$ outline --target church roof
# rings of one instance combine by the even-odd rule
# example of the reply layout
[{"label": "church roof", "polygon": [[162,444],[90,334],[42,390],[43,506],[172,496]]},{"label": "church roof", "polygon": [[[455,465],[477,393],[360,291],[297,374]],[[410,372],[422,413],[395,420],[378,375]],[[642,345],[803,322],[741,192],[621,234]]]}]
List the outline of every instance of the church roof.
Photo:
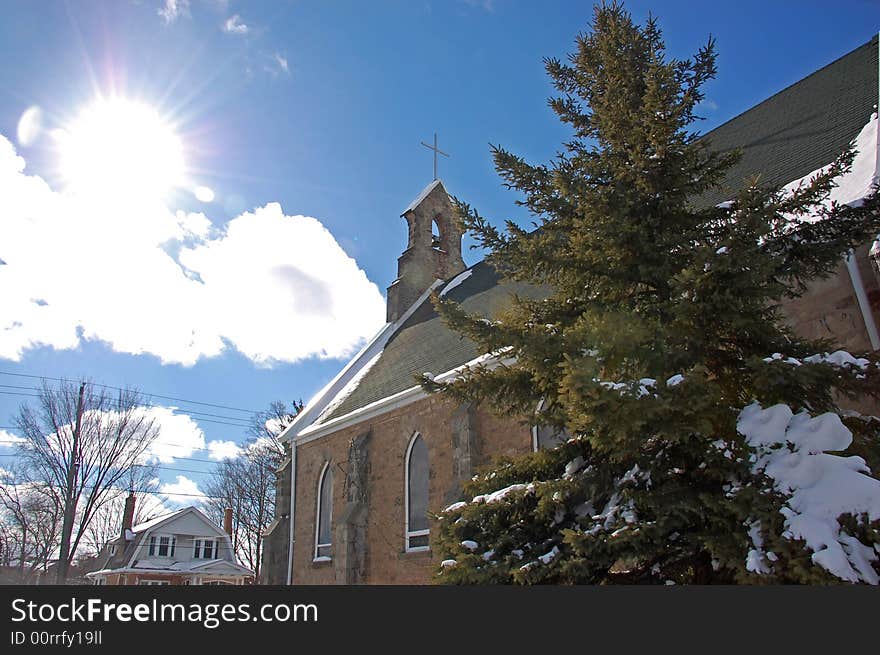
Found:
[{"label": "church roof", "polygon": [[[718,151],[740,148],[744,156],[728,175],[723,188],[700,199],[709,206],[730,199],[747,178],[760,172],[762,183],[780,185],[796,180],[824,166],[840,155],[868,122],[878,103],[878,36],[874,39],[702,136]],[[357,416],[387,398],[400,396],[417,385],[415,376],[430,372],[434,377],[466,364],[481,355],[474,344],[446,327],[432,306],[427,293],[397,323],[386,325],[375,340],[373,349],[366,348],[346,366],[353,381],[329,394],[330,384],[309,403],[317,410],[291,425],[287,436],[317,434],[352,415]],[[489,264],[481,261],[442,286],[450,298],[461,303],[465,310],[491,317],[513,293],[535,296],[540,292],[528,285],[501,280]],[[404,212],[409,211],[440,182],[435,180]],[[374,347],[379,342],[381,353]]]},{"label": "church roof", "polygon": [[842,153],[877,109],[878,97],[878,35],[870,41],[702,136],[715,150],[724,151],[741,148],[743,157],[728,173],[723,187],[703,196],[706,204],[717,204],[731,198],[747,178],[759,173],[763,184],[782,185],[800,178],[831,162]]},{"label": "church roof", "polygon": [[[404,321],[388,341],[381,356],[363,377],[357,387],[324,420],[331,420],[386,397],[405,390],[416,385],[414,376],[429,372],[436,376],[481,356],[473,343],[447,328],[427,297],[418,307],[415,312]],[[489,318],[507,302],[511,293],[535,295],[536,290],[527,284],[502,281],[492,267],[483,261],[466,270],[471,273],[459,283],[454,283],[465,275],[461,274],[440,288],[442,293],[454,285],[444,296],[461,303],[465,311],[478,312]]]}]

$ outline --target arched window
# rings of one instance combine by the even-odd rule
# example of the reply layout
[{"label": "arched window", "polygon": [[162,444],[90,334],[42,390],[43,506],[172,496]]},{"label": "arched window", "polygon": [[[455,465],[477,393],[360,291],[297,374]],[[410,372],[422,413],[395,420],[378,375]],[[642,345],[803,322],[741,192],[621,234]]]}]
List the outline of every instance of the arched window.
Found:
[{"label": "arched window", "polygon": [[[533,451],[551,449],[558,445],[567,441],[570,437],[569,433],[564,429],[560,431],[557,427],[548,425],[541,425],[539,424],[532,427],[533,447]],[[545,402],[542,398],[535,411],[539,414],[544,407]]]},{"label": "arched window", "polygon": [[432,220],[432,248],[437,249],[442,249],[442,234],[436,221],[437,220]]},{"label": "arched window", "polygon": [[429,473],[428,450],[424,438],[417,432],[410,441],[405,458],[406,482],[406,551],[428,550],[429,545],[428,505],[429,491]]},{"label": "arched window", "polygon": [[332,470],[329,462],[326,462],[319,477],[317,497],[316,534],[314,560],[329,560],[331,556],[332,538]]}]

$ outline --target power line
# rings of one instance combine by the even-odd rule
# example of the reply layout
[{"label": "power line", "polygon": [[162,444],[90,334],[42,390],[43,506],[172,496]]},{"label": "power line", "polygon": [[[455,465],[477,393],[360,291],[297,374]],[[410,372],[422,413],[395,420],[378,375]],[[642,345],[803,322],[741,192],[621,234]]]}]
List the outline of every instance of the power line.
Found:
[{"label": "power line", "polygon": [[[245,419],[238,419],[234,417],[222,417],[242,422],[238,423],[233,423],[204,418],[200,416],[190,416],[193,414],[203,414],[207,416],[218,416],[216,415],[178,408],[166,408],[183,415],[187,415],[199,421],[242,428],[247,428],[252,427],[250,423],[245,422]],[[5,391],[0,391],[0,394],[5,395],[26,396],[39,398],[41,394],[31,394],[23,392]],[[151,404],[147,403],[142,406],[149,408],[165,408],[165,406]],[[120,407],[118,401],[115,406]],[[110,401],[111,406],[115,401]]]},{"label": "power line", "polygon": [[[133,466],[144,468],[154,468],[159,470],[203,474],[211,474],[215,471],[206,470],[184,469],[173,467],[169,467],[158,465],[150,465],[134,464]],[[208,462],[215,465],[220,462]]]},{"label": "power line", "polygon": [[[185,457],[175,456],[170,456],[175,460],[182,460],[189,461],[212,464],[220,464],[226,459],[231,459],[229,458],[224,458],[219,460],[211,459],[205,459]],[[175,444],[164,444],[162,446],[182,448],[186,448],[195,452],[206,450],[209,448],[190,448],[186,446],[182,446]],[[0,440],[0,444],[16,444],[21,443],[21,441],[13,440]],[[1,456],[12,456],[17,455],[14,453],[0,455]],[[154,454],[150,456],[156,457],[156,455]]]},{"label": "power line", "polygon": [[[193,415],[207,416],[215,418],[225,419],[233,421],[237,421],[245,423],[249,426],[248,419],[243,419],[233,416],[220,415],[204,412],[179,408],[167,408],[177,412]],[[39,387],[0,384],[0,388],[15,389],[41,392]],[[152,407],[166,408],[166,406],[147,403],[143,406]],[[6,392],[11,394],[13,392]]]},{"label": "power line", "polygon": [[[226,499],[227,495],[219,496],[204,494],[195,494],[179,492],[170,492],[154,490],[134,489],[114,488],[120,491],[129,491],[133,493],[143,493],[166,496],[179,496],[205,498],[218,499]],[[54,485],[42,482],[32,482],[31,484],[49,488],[61,489],[59,485]],[[95,489],[93,485],[88,485],[81,487],[82,490]]]},{"label": "power line", "polygon": [[[251,414],[256,414],[260,412],[254,410],[241,408],[186,399],[156,394],[151,393],[145,390],[139,391],[147,396],[206,406],[243,412]],[[7,375],[11,376],[67,382],[71,381],[70,379],[28,374],[16,373],[5,371],[0,371],[0,375]],[[127,391],[123,388],[99,383],[90,382],[91,385],[122,391]]]},{"label": "power line", "polygon": [[[153,465],[133,464],[132,466],[137,467],[154,469],[166,471],[183,472],[187,473],[202,474],[202,475],[215,473],[215,471],[207,470],[184,469],[180,468],[157,465]],[[18,455],[14,453],[7,453],[3,454],[0,454],[0,457],[14,457]],[[206,462],[215,465],[221,462]]]},{"label": "power line", "polygon": [[0,394],[7,395],[25,396],[36,397],[36,398],[41,397],[37,394],[30,394],[21,392],[1,391],[0,390]]}]

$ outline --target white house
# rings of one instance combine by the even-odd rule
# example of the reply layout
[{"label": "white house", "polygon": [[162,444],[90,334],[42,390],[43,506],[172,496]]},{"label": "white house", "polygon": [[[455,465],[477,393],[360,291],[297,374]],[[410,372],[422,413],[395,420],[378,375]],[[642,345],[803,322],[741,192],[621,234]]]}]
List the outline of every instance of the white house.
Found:
[{"label": "white house", "polygon": [[232,511],[226,509],[225,530],[214,524],[197,508],[190,506],[132,526],[135,498],[130,495],[126,502],[120,536],[106,544],[99,554],[100,569],[86,575],[97,585],[238,585],[253,583],[254,575],[252,571],[238,563],[231,539]]}]

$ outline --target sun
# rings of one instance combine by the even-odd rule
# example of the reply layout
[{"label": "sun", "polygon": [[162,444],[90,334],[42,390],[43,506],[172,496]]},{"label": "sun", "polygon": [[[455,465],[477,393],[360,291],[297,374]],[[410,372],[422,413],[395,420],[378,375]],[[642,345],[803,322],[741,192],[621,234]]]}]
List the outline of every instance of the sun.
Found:
[{"label": "sun", "polygon": [[78,195],[102,198],[123,198],[144,201],[161,200],[170,190],[184,183],[185,166],[181,141],[167,121],[163,120],[158,111],[149,105],[123,98],[99,98],[81,110],[75,118],[55,135],[58,147],[60,173],[68,190]]}]

